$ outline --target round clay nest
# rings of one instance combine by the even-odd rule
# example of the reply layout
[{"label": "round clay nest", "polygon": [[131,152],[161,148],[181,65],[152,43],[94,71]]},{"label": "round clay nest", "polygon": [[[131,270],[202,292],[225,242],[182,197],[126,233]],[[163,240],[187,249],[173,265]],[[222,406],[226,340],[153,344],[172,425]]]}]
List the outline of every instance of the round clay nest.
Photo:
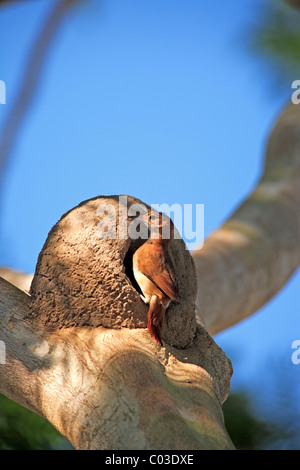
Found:
[{"label": "round clay nest", "polygon": [[[31,318],[45,327],[51,329],[78,327],[135,328],[146,328],[148,307],[141,299],[139,287],[134,278],[132,268],[132,254],[145,242],[144,238],[130,239],[126,229],[131,220],[127,215],[127,209],[139,207],[149,210],[150,206],[131,196],[100,196],[83,202],[65,214],[61,218],[51,230],[39,255],[35,273],[30,290],[32,301]],[[182,239],[171,240],[169,251],[174,266],[179,288],[179,301],[170,303],[166,313],[162,335],[163,341],[177,348],[183,348],[189,345],[193,339],[196,331],[195,304],[197,284],[194,262]],[[110,209],[116,213],[116,237],[99,237],[99,224],[103,221]]]}]

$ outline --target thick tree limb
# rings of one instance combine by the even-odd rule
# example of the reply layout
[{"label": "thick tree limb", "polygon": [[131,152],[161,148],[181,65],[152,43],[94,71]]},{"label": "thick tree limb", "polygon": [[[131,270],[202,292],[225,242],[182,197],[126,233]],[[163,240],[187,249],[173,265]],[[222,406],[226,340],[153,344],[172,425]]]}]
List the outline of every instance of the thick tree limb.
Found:
[{"label": "thick tree limb", "polygon": [[229,379],[231,372],[226,359],[203,329],[199,329],[193,345],[182,352],[170,347],[158,348],[144,329],[140,329],[70,328],[48,333],[38,329],[28,318],[30,307],[30,297],[7,282],[0,279],[1,296],[0,313],[0,324],[1,340],[6,344],[6,364],[0,366],[0,392],[49,420],[77,449],[229,449],[233,447],[224,427],[221,404],[228,392]]},{"label": "thick tree limb", "polygon": [[214,334],[238,322],[255,312],[279,291],[298,267],[300,258],[300,106],[289,105],[282,113],[271,134],[268,144],[263,175],[254,191],[247,199],[221,227],[208,237],[201,249],[193,253],[197,274],[198,286],[197,305],[201,318],[210,334]]}]

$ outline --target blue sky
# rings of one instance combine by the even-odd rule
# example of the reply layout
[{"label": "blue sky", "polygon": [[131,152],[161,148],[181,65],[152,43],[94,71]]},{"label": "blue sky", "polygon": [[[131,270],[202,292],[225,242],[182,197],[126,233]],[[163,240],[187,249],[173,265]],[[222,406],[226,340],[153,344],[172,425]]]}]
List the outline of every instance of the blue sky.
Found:
[{"label": "blue sky", "polygon": [[[88,198],[103,194],[131,194],[150,204],[158,203],[205,204],[205,236],[217,228],[254,187],[261,171],[267,136],[278,113],[291,94],[289,82],[280,96],[268,91],[273,80],[248,52],[243,37],[266,0],[201,1],[197,0],[91,0],[73,9],[65,19],[49,55],[39,88],[16,143],[5,180],[1,212],[1,264],[30,272],[34,271],[37,258],[49,231],[63,213]],[[300,366],[291,365],[291,343],[299,337],[299,290],[300,276],[298,272],[280,293],[258,313],[215,338],[232,360],[235,372],[232,385],[254,383],[260,380],[276,358],[290,368],[293,375],[299,375]],[[51,5],[50,0],[28,1],[0,10],[0,79],[5,81],[7,90],[6,105],[0,105],[0,127],[15,99],[28,52]]]}]

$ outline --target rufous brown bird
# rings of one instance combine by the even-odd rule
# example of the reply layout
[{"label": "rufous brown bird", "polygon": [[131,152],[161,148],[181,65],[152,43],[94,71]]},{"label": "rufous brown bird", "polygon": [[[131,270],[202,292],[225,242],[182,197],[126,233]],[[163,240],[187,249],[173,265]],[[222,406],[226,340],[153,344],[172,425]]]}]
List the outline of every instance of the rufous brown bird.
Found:
[{"label": "rufous brown bird", "polygon": [[[165,313],[170,301],[174,301],[178,300],[178,287],[173,266],[169,254],[169,245],[174,232],[173,224],[171,220],[165,221],[162,213],[157,213],[149,212],[140,218],[147,223],[149,228],[151,223],[151,231],[149,239],[139,248],[136,251],[133,256],[133,270],[135,278],[143,294],[141,297],[143,301],[149,305],[147,327],[149,334],[156,340],[158,344],[162,345],[161,332]],[[170,223],[170,229],[168,235],[164,229]]]}]

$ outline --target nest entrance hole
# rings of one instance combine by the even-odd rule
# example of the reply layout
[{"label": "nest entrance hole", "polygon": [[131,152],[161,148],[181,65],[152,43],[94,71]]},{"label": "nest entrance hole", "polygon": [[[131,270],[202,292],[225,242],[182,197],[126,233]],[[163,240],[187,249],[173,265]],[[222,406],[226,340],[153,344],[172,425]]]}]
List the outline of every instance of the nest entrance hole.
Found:
[{"label": "nest entrance hole", "polygon": [[124,258],[123,265],[124,265],[125,273],[132,285],[139,294],[142,295],[142,292],[134,276],[133,269],[133,256],[136,250],[141,246],[142,246],[145,241],[146,240],[137,239],[139,240],[132,240],[130,245]]}]

